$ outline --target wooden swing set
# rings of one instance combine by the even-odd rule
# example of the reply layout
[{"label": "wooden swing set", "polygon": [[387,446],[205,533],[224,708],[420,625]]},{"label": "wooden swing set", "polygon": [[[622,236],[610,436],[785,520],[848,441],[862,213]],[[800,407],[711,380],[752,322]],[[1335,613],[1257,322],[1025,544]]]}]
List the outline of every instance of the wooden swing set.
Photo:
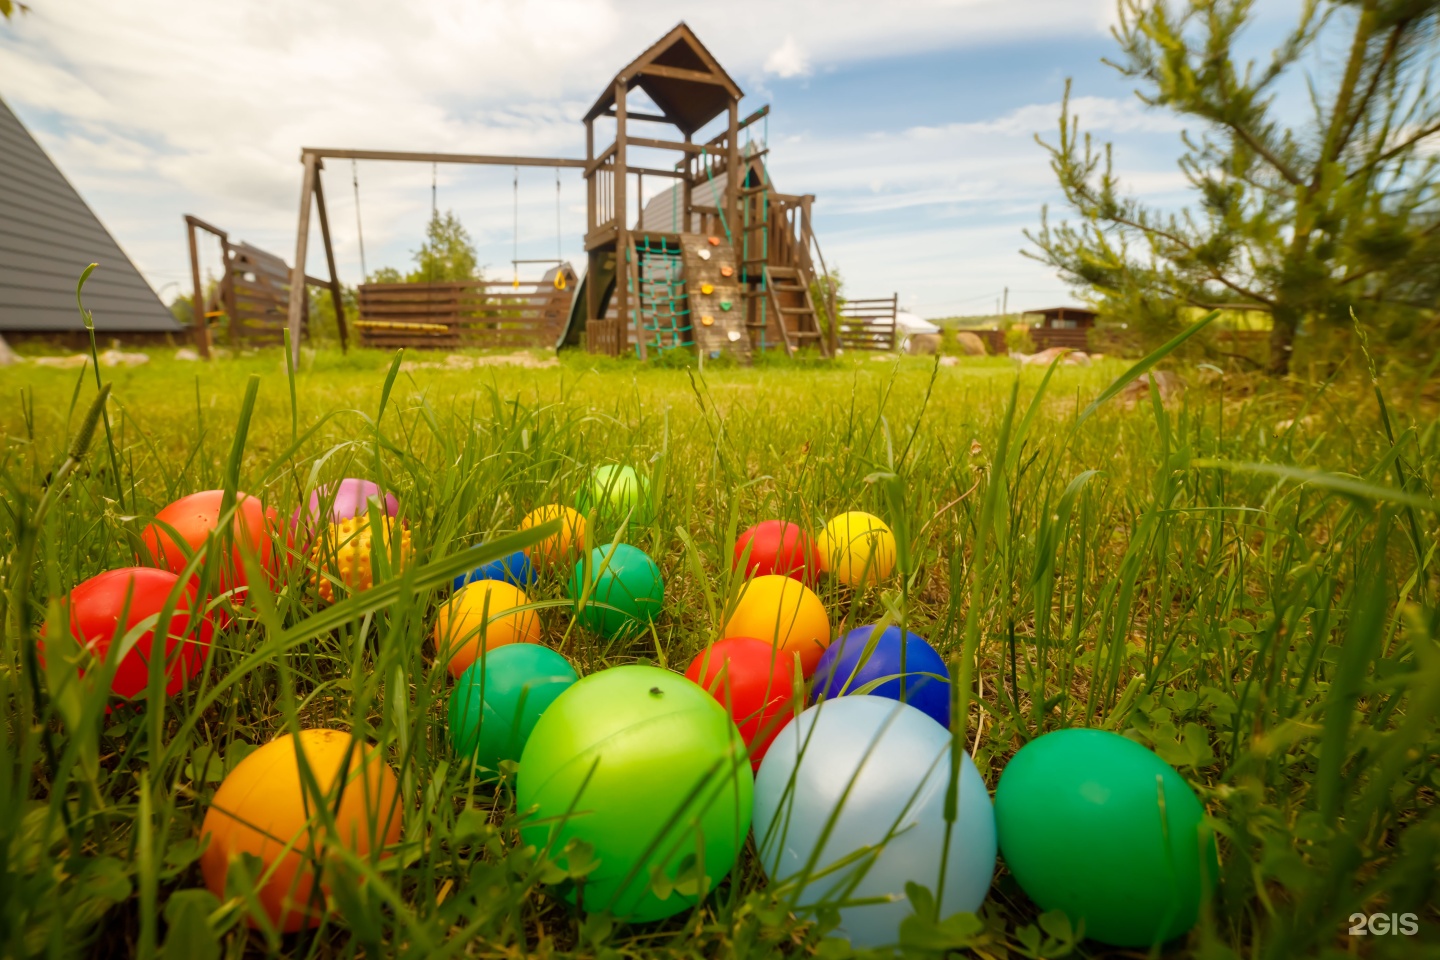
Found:
[{"label": "wooden swing set", "polygon": [[[837,304],[836,291],[811,225],[812,195],[782,194],[768,179],[765,141],[751,139],[768,106],[741,120],[738,108],[743,92],[687,26],[682,22],[619,72],[585,115],[585,159],[306,147],[300,152],[303,171],[295,254],[286,284],[274,283],[275,257],[265,261],[271,286],[287,293],[267,306],[267,319],[282,313],[296,358],[306,322],[306,296],[287,296],[310,282],[331,289],[344,347],[348,342],[322,176],[327,160],[381,161],[506,166],[516,169],[516,255],[512,280],[418,283],[361,283],[355,328],[361,345],[381,347],[578,346],[616,356],[633,351],[640,359],[678,348],[693,349],[702,360],[728,354],[747,362],[753,350],[814,348],[821,354],[893,343],[894,317],[857,319]],[[540,261],[518,259],[518,179],[520,167],[551,167],[557,177],[557,232],[560,169],[582,170],[586,189],[585,272],[580,278],[560,259]],[[329,280],[314,280],[305,274],[312,212],[317,216]],[[646,177],[669,180],[671,187],[643,202]],[[542,277],[521,281],[519,268],[540,263],[553,265]],[[613,124],[614,142],[597,148],[597,123]],[[676,130],[680,138],[637,135],[647,124]],[[631,111],[626,100],[637,87],[653,106]],[[725,126],[708,140],[697,142],[696,134],[723,116]],[[671,165],[655,164],[645,158],[666,152],[679,156]],[[354,176],[359,230],[359,174]]]}]

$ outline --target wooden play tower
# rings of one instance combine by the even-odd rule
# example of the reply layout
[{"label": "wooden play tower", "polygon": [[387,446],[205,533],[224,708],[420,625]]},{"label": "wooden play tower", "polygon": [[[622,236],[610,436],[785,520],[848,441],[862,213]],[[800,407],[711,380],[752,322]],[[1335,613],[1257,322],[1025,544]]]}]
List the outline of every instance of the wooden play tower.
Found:
[{"label": "wooden play tower", "polygon": [[[740,120],[738,107],[743,92],[688,27],[682,22],[618,73],[586,114],[587,273],[578,298],[566,342],[578,345],[581,332],[590,351],[618,356],[632,349],[643,359],[660,351],[690,346],[709,358],[729,354],[746,360],[755,349],[815,347],[828,356],[836,345],[834,293],[810,225],[812,196],[782,195],[771,184],[765,167],[766,146],[757,140],[741,145],[741,133],[768,114],[768,106]],[[672,180],[670,188],[643,204],[645,178]],[[701,143],[696,134],[723,116],[725,129]],[[648,99],[647,112],[631,110],[628,102],[637,88]],[[613,142],[597,150],[597,126],[607,131],[613,123]],[[667,127],[680,135],[661,138]]]}]

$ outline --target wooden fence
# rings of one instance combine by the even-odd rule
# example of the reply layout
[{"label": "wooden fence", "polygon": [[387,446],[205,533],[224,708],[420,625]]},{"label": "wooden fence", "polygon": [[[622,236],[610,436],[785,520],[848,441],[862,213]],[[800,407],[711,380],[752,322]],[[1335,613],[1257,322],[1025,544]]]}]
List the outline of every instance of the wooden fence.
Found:
[{"label": "wooden fence", "polygon": [[888,298],[850,299],[838,305],[839,322],[837,334],[840,348],[846,350],[894,350],[896,343],[896,316],[898,309],[898,294]]},{"label": "wooden fence", "polygon": [[412,347],[438,349],[506,347],[553,347],[564,326],[576,289],[574,274],[568,274],[565,289],[557,289],[552,281],[487,281],[435,283],[363,284],[358,287],[359,333],[361,345],[380,348]]},{"label": "wooden fence", "polygon": [[1029,335],[1037,351],[1041,351],[1052,348],[1066,348],[1084,352],[1089,350],[1088,341],[1089,328],[1051,328],[1036,326],[1030,328]]}]

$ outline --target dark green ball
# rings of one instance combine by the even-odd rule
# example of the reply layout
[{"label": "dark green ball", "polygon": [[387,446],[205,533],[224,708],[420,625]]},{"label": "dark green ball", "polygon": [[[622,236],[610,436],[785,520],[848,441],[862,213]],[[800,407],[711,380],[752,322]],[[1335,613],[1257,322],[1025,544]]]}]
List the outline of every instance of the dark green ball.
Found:
[{"label": "dark green ball", "polygon": [[543,712],[565,690],[577,681],[577,674],[565,658],[555,650],[533,643],[512,643],[489,650],[462,673],[449,699],[449,736],[457,754],[485,770],[497,771],[502,760],[518,761],[530,734]]}]

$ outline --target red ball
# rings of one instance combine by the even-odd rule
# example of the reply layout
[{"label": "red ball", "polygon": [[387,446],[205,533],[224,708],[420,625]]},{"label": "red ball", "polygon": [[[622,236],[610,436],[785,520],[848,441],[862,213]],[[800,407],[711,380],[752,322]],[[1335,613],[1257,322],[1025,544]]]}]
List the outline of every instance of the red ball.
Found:
[{"label": "red ball", "polygon": [[718,641],[701,652],[686,669],[686,677],[704,688],[728,710],[748,748],[753,768],[757,770],[772,741],[793,715],[795,668],[793,658],[766,641],[748,637],[733,637]]},{"label": "red ball", "polygon": [[[217,528],[224,491],[210,490],[183,497],[162,509],[141,534],[155,565],[177,574],[183,570],[188,560],[187,553],[161,524],[171,527],[192,553],[203,548],[210,533]],[[241,558],[243,550],[253,554],[274,585],[279,564],[272,537],[279,529],[277,510],[262,508],[259,500],[244,493],[237,493],[236,510],[232,526],[232,555],[218,572],[217,592],[222,593],[247,587],[247,580]]]},{"label": "red ball", "polygon": [[[105,658],[112,642],[123,638],[128,631],[145,618],[158,614],[180,579],[172,572],[146,567],[131,567],[104,572],[76,586],[61,605],[68,612],[72,638],[99,659]],[[194,584],[188,584],[180,591],[166,633],[165,651],[167,682],[164,690],[169,697],[177,694],[187,679],[199,675],[211,645],[212,625],[201,613],[198,626],[192,625],[191,617],[197,606]],[[153,648],[154,630],[146,631],[118,664],[112,682],[112,692],[128,700],[143,693],[148,683],[150,654]],[[43,663],[45,637],[49,631],[48,623],[42,630],[39,651]],[[123,626],[120,622],[122,611],[126,614]]]},{"label": "red ball", "polygon": [[750,551],[746,576],[781,575],[791,577],[811,587],[817,582],[820,568],[820,556],[814,540],[797,525],[779,520],[768,520],[755,525],[741,534],[737,540],[732,567],[739,567],[748,544]]}]

